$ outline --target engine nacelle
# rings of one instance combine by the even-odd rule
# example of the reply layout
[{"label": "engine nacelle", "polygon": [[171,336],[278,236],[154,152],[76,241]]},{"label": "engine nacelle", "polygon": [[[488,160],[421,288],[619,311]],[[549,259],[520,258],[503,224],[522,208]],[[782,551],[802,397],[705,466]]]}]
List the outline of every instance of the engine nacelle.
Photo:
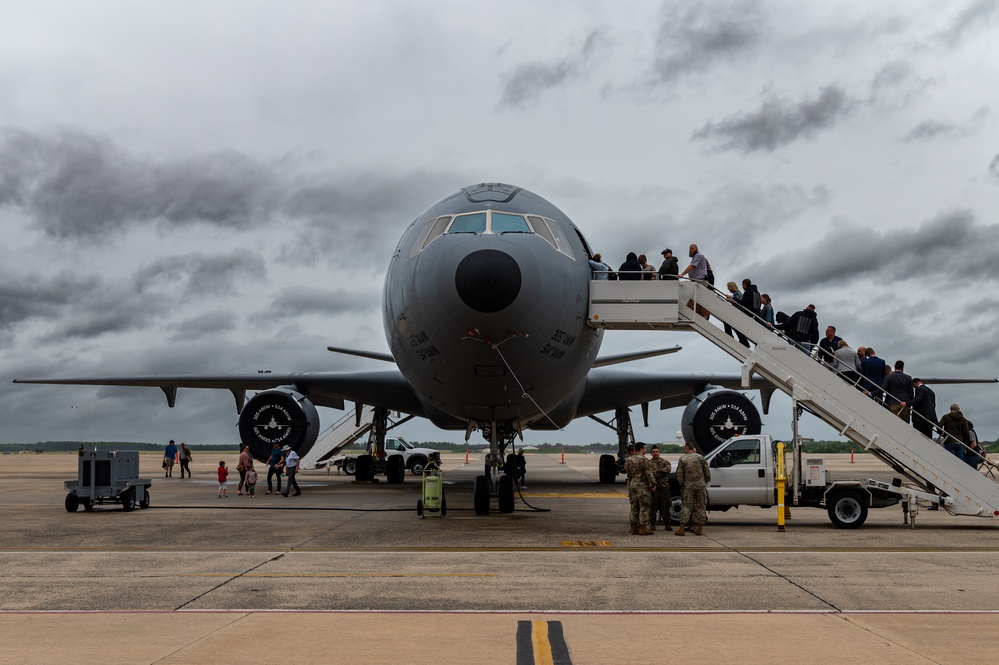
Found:
[{"label": "engine nacelle", "polygon": [[320,421],[316,407],[303,395],[289,388],[278,388],[256,394],[242,409],[239,417],[238,428],[242,443],[249,444],[251,455],[260,462],[269,459],[274,444],[287,445],[299,455],[304,456],[316,442],[320,428]]},{"label": "engine nacelle", "polygon": [[757,434],[761,432],[762,423],[759,411],[747,396],[743,393],[721,388],[712,388],[696,396],[686,407],[681,420],[681,430],[685,441],[693,442],[700,453],[706,455],[732,436],[748,434]]}]

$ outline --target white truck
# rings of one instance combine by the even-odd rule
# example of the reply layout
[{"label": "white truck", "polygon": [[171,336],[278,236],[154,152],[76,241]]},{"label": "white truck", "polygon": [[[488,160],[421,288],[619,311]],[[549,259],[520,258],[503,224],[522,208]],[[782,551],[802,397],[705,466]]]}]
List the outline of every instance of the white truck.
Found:
[{"label": "white truck", "polygon": [[[410,471],[413,475],[420,476],[426,466],[431,454],[439,452],[433,449],[418,447],[399,437],[385,439],[385,446],[386,460],[395,455],[402,456],[403,466]],[[348,475],[356,475],[359,455],[339,455],[328,460],[328,465],[339,467]],[[385,469],[375,468],[379,465],[374,464],[372,473],[385,473]]]},{"label": "white truck", "polygon": [[[897,478],[890,483],[870,478],[832,481],[822,459],[802,456],[800,452],[789,449],[785,453],[793,462],[787,466],[785,505],[825,508],[832,523],[839,528],[858,528],[866,521],[869,509],[893,506],[903,501],[906,523],[911,513],[914,523],[916,500],[932,506],[945,505],[942,498],[936,494],[906,486]],[[729,439],[705,456],[710,468],[711,478],[707,486],[708,511],[726,511],[733,507],[746,506],[772,507],[777,505],[777,445],[769,435],[741,435]],[[670,478],[672,500],[671,517],[678,525],[682,506],[679,487],[673,473]]]}]

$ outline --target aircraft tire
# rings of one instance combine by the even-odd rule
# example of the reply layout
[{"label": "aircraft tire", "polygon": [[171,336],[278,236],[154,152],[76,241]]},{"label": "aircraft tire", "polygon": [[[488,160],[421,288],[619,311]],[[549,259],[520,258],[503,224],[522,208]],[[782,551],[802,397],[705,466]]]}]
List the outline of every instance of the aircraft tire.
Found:
[{"label": "aircraft tire", "polygon": [[838,528],[851,529],[860,527],[866,520],[868,513],[867,499],[861,491],[848,490],[838,493],[829,499],[827,510],[828,515],[832,523]]},{"label": "aircraft tire", "polygon": [[612,484],[615,482],[617,473],[616,460],[613,455],[605,454],[599,458],[599,482],[602,484]]},{"label": "aircraft tire", "polygon": [[502,475],[499,479],[499,494],[498,498],[499,512],[508,514],[514,512],[515,501],[514,498],[514,484],[512,475]]},{"label": "aircraft tire", "polygon": [[135,488],[130,488],[121,494],[121,504],[124,512],[130,512],[134,510],[136,506]]},{"label": "aircraft tire", "polygon": [[489,478],[485,475],[481,475],[474,478],[473,489],[473,496],[474,510],[476,515],[488,515],[490,508],[490,497]]},{"label": "aircraft tire", "polygon": [[373,480],[374,476],[372,465],[373,460],[371,455],[361,455],[356,458],[356,470],[354,475],[356,480],[361,481],[369,481]]},{"label": "aircraft tire", "polygon": [[504,469],[504,473],[513,476],[517,467],[517,460],[515,454],[507,454]]},{"label": "aircraft tire", "polygon": [[422,518],[425,517],[422,498],[421,500],[420,498],[417,503],[417,507],[416,511],[418,516]]},{"label": "aircraft tire", "polygon": [[148,489],[144,489],[143,495],[143,499],[139,500],[139,509],[145,509],[149,508],[150,504],[150,494]]},{"label": "aircraft tire", "polygon": [[78,498],[73,493],[68,493],[65,500],[65,509],[69,512],[76,512],[80,506],[80,502]]},{"label": "aircraft tire", "polygon": [[442,492],[441,501],[440,513],[442,517],[446,516],[446,499],[444,494]]},{"label": "aircraft tire", "polygon": [[400,484],[404,482],[406,471],[402,455],[392,455],[387,459],[386,466],[386,479],[389,484]]}]

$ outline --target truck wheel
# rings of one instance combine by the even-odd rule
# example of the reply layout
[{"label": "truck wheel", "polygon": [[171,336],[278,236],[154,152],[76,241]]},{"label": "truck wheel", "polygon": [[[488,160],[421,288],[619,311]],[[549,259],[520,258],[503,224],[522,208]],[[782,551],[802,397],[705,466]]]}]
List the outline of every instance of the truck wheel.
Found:
[{"label": "truck wheel", "polygon": [[499,477],[499,488],[498,505],[500,513],[510,513],[514,512],[515,499],[514,498],[514,485],[512,475],[503,475]]},{"label": "truck wheel", "polygon": [[150,504],[150,495],[148,489],[144,489],[143,495],[143,499],[139,500],[139,505],[140,509],[147,509]]},{"label": "truck wheel", "polygon": [[121,501],[122,507],[125,512],[130,512],[134,510],[136,505],[135,492],[134,488],[130,488],[121,495]]},{"label": "truck wheel", "polygon": [[613,455],[606,454],[600,456],[599,463],[599,482],[602,484],[614,484],[617,473],[616,460]]},{"label": "truck wheel", "polygon": [[80,503],[79,499],[73,493],[68,493],[65,500],[65,507],[68,512],[75,512],[78,510]]},{"label": "truck wheel", "polygon": [[404,482],[406,472],[403,457],[400,455],[391,455],[386,462],[386,479],[389,484],[400,484]]},{"label": "truck wheel", "polygon": [[409,459],[409,468],[413,475],[419,476],[423,473],[428,461],[423,455],[415,455]]},{"label": "truck wheel", "polygon": [[341,466],[343,471],[348,475],[353,476],[356,474],[357,466],[356,459],[352,458],[347,458],[349,459],[344,460]]},{"label": "truck wheel", "polygon": [[680,524],[682,513],[682,498],[674,494],[671,498],[670,508],[669,513],[671,525],[676,526]]},{"label": "truck wheel", "polygon": [[834,495],[829,501],[827,511],[830,519],[837,528],[858,528],[865,522],[868,515],[868,509],[867,500],[863,493],[856,491],[847,491]]},{"label": "truck wheel", "polygon": [[473,488],[473,496],[474,510],[476,515],[488,515],[490,506],[490,489],[488,476],[484,475],[480,475],[474,479]]}]

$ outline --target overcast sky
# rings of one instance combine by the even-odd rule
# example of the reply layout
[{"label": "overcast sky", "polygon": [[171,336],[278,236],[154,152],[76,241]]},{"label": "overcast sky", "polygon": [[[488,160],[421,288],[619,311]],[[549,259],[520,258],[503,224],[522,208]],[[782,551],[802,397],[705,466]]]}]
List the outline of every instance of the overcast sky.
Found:
[{"label": "overcast sky", "polygon": [[[548,199],[574,220],[595,249],[616,266],[630,250],[658,259],[660,249],[698,242],[721,282],[749,277],[787,313],[815,303],[821,327],[832,323],[852,346],[872,344],[889,363],[902,357],[913,376],[999,377],[999,219],[999,0],[941,2],[606,2],[602,1],[494,2],[45,2],[4,2],[0,17],[0,441],[88,440],[234,442],[236,415],[229,392],[182,390],[172,410],[158,389],[13,386],[13,377],[166,373],[384,369],[383,363],[329,354],[327,344],[387,351],[380,319],[380,292],[388,260],[402,231],[422,209],[460,187],[489,180],[518,184]],[[603,353],[683,344],[682,353],[633,364],[639,370],[739,372],[737,363],[693,334],[607,333]],[[957,399],[984,439],[999,438],[999,386],[936,388],[941,413]],[[560,432],[530,434],[527,441],[614,441],[613,433],[586,419]],[[649,441],[673,440],[682,409],[657,413],[638,436]],[[423,420],[396,430],[412,440],[461,440],[463,433],[439,432]],[[767,430],[780,437],[789,432],[790,402],[775,398]],[[834,430],[806,416],[804,435],[836,439]],[[327,423],[339,412],[321,409]]]}]

